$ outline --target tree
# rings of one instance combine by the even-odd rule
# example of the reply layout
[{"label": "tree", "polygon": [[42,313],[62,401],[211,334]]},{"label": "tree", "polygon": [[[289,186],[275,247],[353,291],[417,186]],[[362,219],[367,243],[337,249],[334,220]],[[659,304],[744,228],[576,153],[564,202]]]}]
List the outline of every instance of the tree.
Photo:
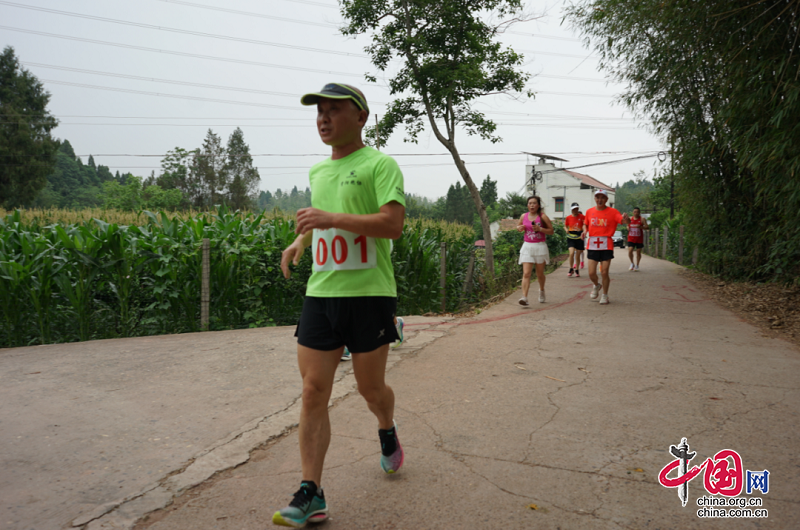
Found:
[{"label": "tree", "polygon": [[260,178],[258,171],[253,165],[253,161],[249,151],[249,147],[244,141],[243,132],[237,127],[228,140],[226,153],[227,159],[225,171],[229,184],[229,198],[231,206],[235,209],[243,209],[249,206],[257,189]]},{"label": "tree", "polygon": [[[502,139],[495,135],[496,124],[472,108],[473,101],[482,96],[499,93],[522,92],[529,75],[518,70],[524,59],[512,50],[503,48],[495,39],[511,20],[492,27],[486,20],[518,16],[523,8],[520,0],[341,0],[342,13],[347,25],[341,31],[346,35],[371,33],[372,44],[366,48],[373,65],[383,73],[390,69],[398,72],[388,80],[391,94],[397,98],[389,104],[387,113],[380,122],[380,144],[384,144],[397,126],[404,124],[408,140],[415,143],[427,120],[436,138],[450,153],[467,187],[481,220],[486,247],[486,267],[489,274],[494,276],[494,265],[489,223],[479,192],[459,154],[455,139],[457,129],[462,126],[469,135],[476,135],[495,144]],[[375,131],[371,127],[364,135],[370,140],[375,139]],[[367,76],[373,83],[376,76]]]},{"label": "tree", "polygon": [[196,206],[203,208],[210,208],[220,203],[228,184],[225,150],[221,143],[220,137],[209,128],[201,149],[194,151],[189,169],[192,182],[191,186],[199,189],[200,194],[195,196]]},{"label": "tree", "polygon": [[50,131],[59,123],[46,109],[51,97],[40,81],[28,71],[21,68],[11,46],[5,48],[0,56],[0,204],[12,207],[32,201],[47,184],[47,175],[51,173],[55,165],[58,142],[51,137]]},{"label": "tree", "polygon": [[497,186],[497,181],[492,181],[489,174],[481,185],[480,196],[483,203],[487,208],[494,206],[497,202],[498,197]]},{"label": "tree", "polygon": [[466,186],[462,187],[459,181],[455,185],[451,185],[446,196],[445,209],[445,214],[444,218],[446,221],[457,222],[465,224],[471,224],[475,210],[470,197],[468,188]]},{"label": "tree", "polygon": [[796,46],[800,37],[800,0],[685,2],[663,2],[659,0],[584,0],[568,7],[568,17],[583,33],[601,58],[601,66],[626,89],[619,99],[642,118],[650,121],[653,130],[670,149],[675,174],[668,178],[686,218],[687,237],[701,248],[699,267],[729,278],[774,278],[794,282],[800,275],[800,226],[796,221],[800,201],[800,130],[796,117],[800,115],[800,55]]},{"label": "tree", "polygon": [[498,202],[498,210],[501,214],[503,218],[519,218],[523,213],[527,211],[527,202],[526,197],[514,192],[508,192],[505,198],[501,198]]}]

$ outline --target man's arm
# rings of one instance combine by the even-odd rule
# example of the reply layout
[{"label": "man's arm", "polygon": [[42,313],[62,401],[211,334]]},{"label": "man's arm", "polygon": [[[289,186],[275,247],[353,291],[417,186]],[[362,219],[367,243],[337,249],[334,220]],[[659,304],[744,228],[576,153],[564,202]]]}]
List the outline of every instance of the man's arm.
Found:
[{"label": "man's arm", "polygon": [[297,211],[297,227],[295,233],[304,234],[314,229],[321,229],[338,228],[369,237],[391,239],[398,239],[402,234],[404,223],[405,207],[394,200],[380,207],[379,213],[371,214],[352,214],[327,212],[314,208],[306,208]]},{"label": "man's arm", "polygon": [[281,269],[286,279],[290,278],[291,272],[289,269],[289,263],[291,262],[296,266],[297,266],[305,248],[310,245],[311,245],[313,237],[313,231],[310,230],[297,236],[294,242],[282,252],[281,261]]}]

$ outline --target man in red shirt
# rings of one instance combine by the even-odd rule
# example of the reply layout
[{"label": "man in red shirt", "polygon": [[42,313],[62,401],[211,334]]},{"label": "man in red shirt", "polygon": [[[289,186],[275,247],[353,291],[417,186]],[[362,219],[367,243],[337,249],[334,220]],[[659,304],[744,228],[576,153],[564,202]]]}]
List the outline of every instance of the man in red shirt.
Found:
[{"label": "man in red shirt", "polygon": [[597,267],[599,262],[601,268],[603,294],[600,298],[600,304],[609,304],[608,293],[610,283],[609,270],[611,261],[614,257],[613,250],[613,236],[618,224],[628,224],[628,214],[622,214],[614,208],[607,207],[608,196],[606,190],[598,189],[595,193],[594,197],[597,206],[589,209],[586,213],[583,228],[585,237],[588,233],[587,257],[589,261],[589,273],[590,279],[594,285],[590,295],[590,299],[597,299],[601,286],[598,282]]},{"label": "man in red shirt", "polygon": [[570,267],[568,277],[576,276],[580,278],[579,267],[581,260],[581,256],[584,249],[584,242],[581,235],[582,233],[585,216],[580,213],[578,203],[571,204],[571,215],[565,219],[565,227],[567,231],[567,240],[569,251],[569,263]]},{"label": "man in red shirt", "polygon": [[[638,271],[644,239],[643,231],[649,228],[646,220],[640,215],[640,208],[635,207],[629,222],[628,243],[627,241],[628,255],[631,263],[629,271]],[[636,260],[634,264],[634,250],[636,254]]]}]

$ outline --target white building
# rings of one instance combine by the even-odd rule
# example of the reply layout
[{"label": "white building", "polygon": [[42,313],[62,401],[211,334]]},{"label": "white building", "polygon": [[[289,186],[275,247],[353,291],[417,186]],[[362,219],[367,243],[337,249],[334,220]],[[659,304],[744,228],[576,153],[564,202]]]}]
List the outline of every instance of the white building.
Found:
[{"label": "white building", "polygon": [[570,205],[576,201],[580,206],[580,211],[585,214],[587,209],[595,206],[594,193],[597,189],[603,189],[607,192],[609,199],[607,205],[613,207],[615,202],[615,189],[587,175],[559,168],[546,160],[553,160],[566,161],[556,157],[535,154],[538,158],[538,163],[531,165],[526,165],[526,174],[525,178],[528,194],[540,196],[546,213],[552,219],[563,219],[570,214]]}]

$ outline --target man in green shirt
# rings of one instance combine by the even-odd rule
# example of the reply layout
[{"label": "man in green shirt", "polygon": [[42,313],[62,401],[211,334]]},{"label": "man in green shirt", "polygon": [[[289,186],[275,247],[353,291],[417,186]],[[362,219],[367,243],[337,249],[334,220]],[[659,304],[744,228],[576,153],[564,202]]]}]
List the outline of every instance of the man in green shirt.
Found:
[{"label": "man in green shirt", "polygon": [[286,278],[290,276],[289,263],[297,265],[306,247],[312,246],[313,271],[308,283],[302,314],[295,334],[298,338],[298,362],[303,382],[302,407],[299,428],[302,482],[290,505],[274,514],[273,523],[297,528],[327,519],[328,509],[320,483],[324,460],[331,436],[328,406],[336,370],[345,346],[352,352],[353,368],[359,391],[378,420],[382,450],[381,467],[387,473],[395,473],[403,463],[404,456],[394,424],[394,393],[384,380],[389,344],[399,339],[394,323],[396,308],[396,286],[390,256],[390,240],[401,236],[404,223],[405,203],[403,176],[395,160],[363,144],[362,131],[369,116],[366,99],[361,91],[349,85],[329,83],[320,92],[303,95],[301,104],[317,106],[317,127],[321,140],[332,148],[331,158],[312,166],[309,175],[313,206],[298,211],[296,232],[299,236],[282,254],[281,267]]}]

